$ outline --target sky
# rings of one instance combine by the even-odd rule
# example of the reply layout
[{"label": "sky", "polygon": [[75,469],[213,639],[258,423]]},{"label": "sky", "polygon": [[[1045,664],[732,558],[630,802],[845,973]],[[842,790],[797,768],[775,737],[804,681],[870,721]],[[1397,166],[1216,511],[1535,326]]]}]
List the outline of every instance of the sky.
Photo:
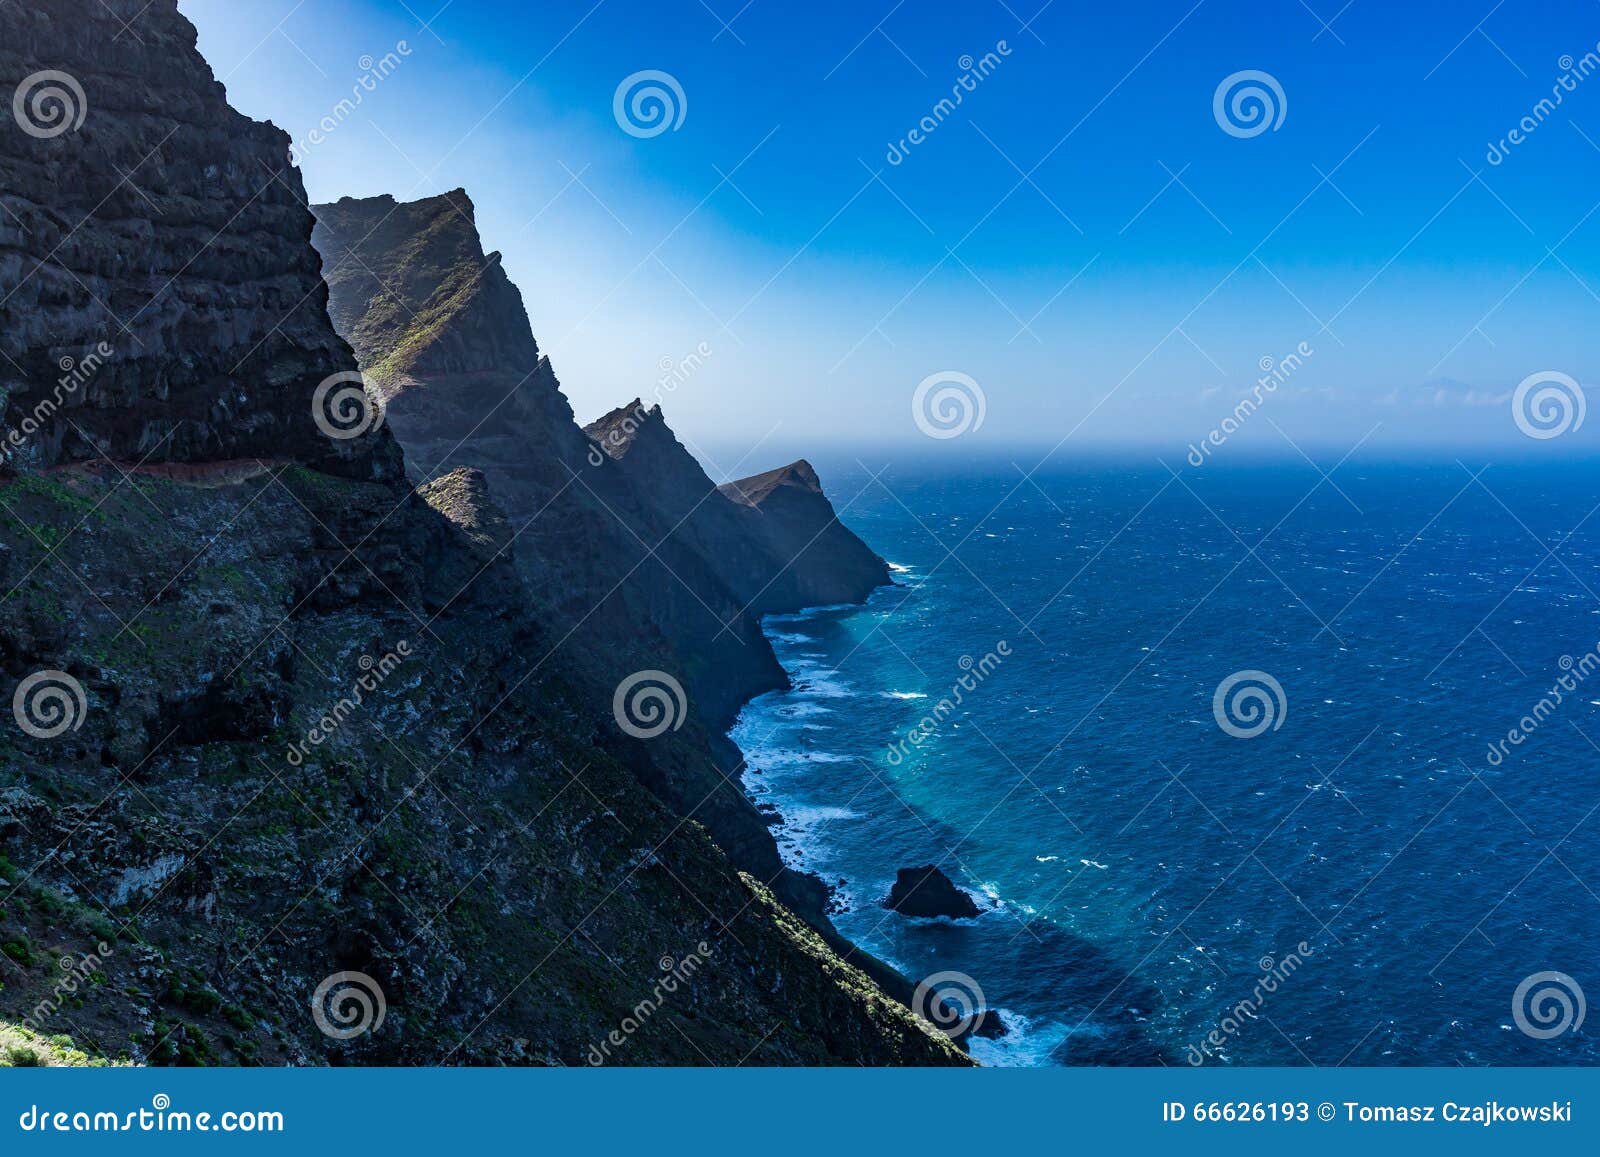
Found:
[{"label": "sky", "polygon": [[[1577,424],[1585,384],[1600,383],[1600,3],[1193,0],[1108,5],[1036,0],[781,2],[777,0],[312,0],[179,0],[233,105],[290,132],[313,200],[391,193],[404,201],[464,186],[474,200],[486,249],[499,250],[581,421],[637,396],[656,397],[684,438],[703,446],[914,445],[953,456],[1023,445],[1067,452],[1128,444],[1231,452],[1485,443],[1532,451],[1582,448],[1600,436],[1600,412]],[[1517,420],[1517,386],[1533,375],[1576,398],[1554,421],[1572,427],[1556,438],[1529,438]],[[623,81],[643,71],[668,74],[669,122],[632,119]],[[1243,84],[1264,91],[1274,110],[1263,120],[1226,99]],[[350,112],[337,111],[373,66],[384,72]],[[1261,404],[1238,421],[1235,406],[1251,395]]]}]

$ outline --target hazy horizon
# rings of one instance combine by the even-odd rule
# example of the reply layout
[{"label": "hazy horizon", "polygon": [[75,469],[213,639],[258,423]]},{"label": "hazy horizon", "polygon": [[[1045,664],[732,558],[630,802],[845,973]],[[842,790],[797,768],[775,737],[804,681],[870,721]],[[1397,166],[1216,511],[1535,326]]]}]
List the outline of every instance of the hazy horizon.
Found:
[{"label": "hazy horizon", "polygon": [[[580,421],[643,395],[693,445],[897,445],[949,457],[1017,448],[1157,446],[1177,459],[1218,431],[1217,456],[1321,445],[1337,456],[1357,446],[1502,446],[1548,453],[1513,422],[1512,393],[1533,374],[1594,380],[1597,296],[1587,261],[1597,226],[1589,176],[1600,170],[1599,19],[1591,5],[1554,4],[1532,13],[1415,13],[1355,4],[1336,14],[1205,0],[1082,14],[1049,4],[1032,16],[995,2],[927,15],[910,5],[824,5],[800,14],[765,5],[627,10],[590,0],[541,6],[338,0],[312,12],[291,0],[180,0],[233,103],[292,135],[312,201],[385,194],[409,201],[463,186],[474,200],[485,250],[499,250]],[[976,382],[984,403],[961,438],[927,439],[912,418],[918,384],[951,373]],[[659,69],[675,127],[625,123],[624,78]],[[1256,72],[1277,127],[1231,123],[1225,77]],[[1596,424],[1576,424],[1561,448],[1590,444]]]}]

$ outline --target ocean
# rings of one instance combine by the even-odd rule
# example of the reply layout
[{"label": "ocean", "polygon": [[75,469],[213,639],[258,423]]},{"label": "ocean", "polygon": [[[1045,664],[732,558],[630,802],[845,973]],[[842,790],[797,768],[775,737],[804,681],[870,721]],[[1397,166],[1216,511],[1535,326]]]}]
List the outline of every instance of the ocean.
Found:
[{"label": "ocean", "polygon": [[[1600,994],[1600,470],[1593,461],[1378,460],[1157,462],[1153,458],[1054,463],[1025,476],[1032,459],[948,469],[862,459],[822,472],[842,519],[896,566],[897,584],[859,606],[768,619],[767,631],[796,686],[750,703],[732,734],[748,756],[747,789],[782,818],[776,829],[785,859],[832,886],[840,931],[916,980],[952,972],[1006,1023],[1005,1037],[971,1041],[986,1064],[1554,1065],[1600,1063],[1597,1025],[1583,1026],[1584,988]],[[898,868],[933,863],[991,907],[976,920],[911,920],[881,907]]]}]

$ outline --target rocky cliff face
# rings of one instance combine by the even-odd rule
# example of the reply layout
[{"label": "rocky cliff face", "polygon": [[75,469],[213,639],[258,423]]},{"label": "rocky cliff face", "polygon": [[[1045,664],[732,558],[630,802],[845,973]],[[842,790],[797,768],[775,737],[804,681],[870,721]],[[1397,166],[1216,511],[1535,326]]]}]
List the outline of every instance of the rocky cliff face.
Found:
[{"label": "rocky cliff face", "polygon": [[350,352],[328,323],[318,263],[307,243],[312,223],[299,174],[289,163],[287,134],[237,114],[195,50],[195,32],[186,20],[139,19],[137,35],[122,31],[143,4],[44,2],[4,5],[0,81],[23,102],[0,134],[0,400],[7,432],[19,429],[44,404],[62,415],[11,447],[8,460],[39,465],[100,458],[184,462],[246,455],[291,455],[347,476],[386,477],[399,468],[391,441],[369,437],[331,440],[317,427],[309,401],[318,382],[350,366]]},{"label": "rocky cliff face", "polygon": [[891,581],[887,565],[839,520],[813,468],[805,460],[718,488],[666,425],[660,406],[647,407],[637,398],[631,405],[614,410],[586,428],[586,433],[621,465],[638,490],[657,509],[675,537],[690,543],[711,561],[725,582],[755,614],[792,613],[806,607],[859,602]]},{"label": "rocky cliff face", "polygon": [[[0,89],[45,68],[72,74],[88,98],[82,127],[45,139],[0,123],[5,208],[0,265],[8,422],[25,406],[35,427],[0,484],[0,693],[9,704],[0,750],[0,1059],[174,1063],[953,1063],[963,1059],[789,911],[656,784],[674,760],[706,762],[693,720],[660,751],[624,737],[582,670],[553,660],[569,625],[526,585],[536,571],[511,561],[524,526],[498,507],[495,470],[448,469],[411,491],[387,422],[351,439],[329,436],[309,417],[320,380],[356,367],[326,318],[293,171],[246,179],[248,165],[283,161],[286,139],[229,111],[172,0],[0,4]],[[66,406],[36,409],[63,342],[94,338],[110,323],[128,338]],[[406,364],[481,373],[425,339]],[[645,607],[624,600],[610,612],[646,624]],[[580,530],[570,543],[551,533],[541,548],[593,546]],[[160,212],[122,183],[131,169]],[[589,445],[553,429],[543,445]]]},{"label": "rocky cliff face", "polygon": [[[483,470],[516,531],[515,555],[545,613],[571,635],[558,658],[605,682],[642,668],[666,669],[685,684],[696,712],[715,729],[726,726],[746,697],[784,684],[784,676],[752,616],[705,557],[674,537],[615,462],[597,449],[576,423],[549,362],[538,350],[520,294],[479,240],[471,200],[461,191],[402,205],[387,196],[317,206],[316,245],[323,255],[333,318],[350,338],[418,478],[466,465]],[[596,639],[608,654],[596,665]]]}]

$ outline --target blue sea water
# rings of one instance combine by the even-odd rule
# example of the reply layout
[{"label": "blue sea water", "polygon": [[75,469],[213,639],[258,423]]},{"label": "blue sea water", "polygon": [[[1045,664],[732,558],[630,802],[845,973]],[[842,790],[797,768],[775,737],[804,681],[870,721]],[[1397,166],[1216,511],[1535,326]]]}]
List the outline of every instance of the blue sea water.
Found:
[{"label": "blue sea water", "polygon": [[[1327,476],[1304,460],[1165,465],[1132,460],[942,468],[865,462],[824,472],[841,517],[898,567],[897,583],[860,608],[829,608],[766,623],[796,687],[752,702],[736,726],[752,796],[778,810],[784,857],[834,886],[839,930],[916,980],[945,970],[968,974],[1012,1030],[1001,1040],[974,1040],[974,1055],[995,1064],[1552,1065],[1600,1062],[1600,1023],[1576,1024],[1600,978],[1600,463],[1348,460]],[[912,921],[880,907],[898,868],[932,862],[994,906],[975,921]],[[1213,694],[1242,671],[1265,698],[1224,699],[1220,724]],[[1524,979],[1553,971],[1566,979],[1535,981],[1516,1013],[1512,1001]]]}]

